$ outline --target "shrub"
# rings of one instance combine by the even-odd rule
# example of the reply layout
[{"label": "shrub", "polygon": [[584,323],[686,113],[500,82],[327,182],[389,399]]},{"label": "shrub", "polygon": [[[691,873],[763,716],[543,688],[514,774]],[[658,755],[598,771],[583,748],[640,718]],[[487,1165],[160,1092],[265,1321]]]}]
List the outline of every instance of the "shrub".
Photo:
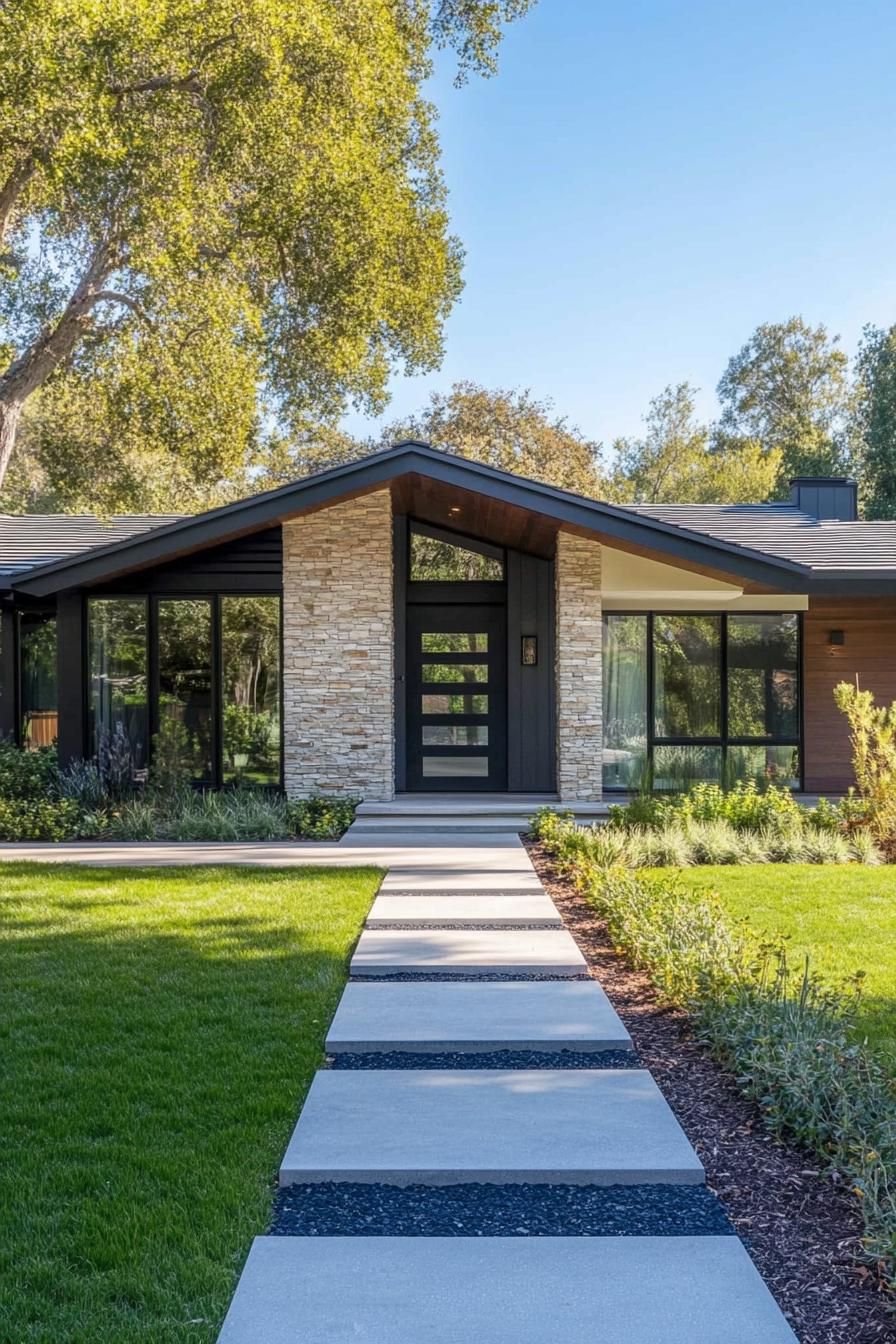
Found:
[{"label": "shrub", "polygon": [[103,779],[96,759],[90,760],[74,760],[58,774],[58,790],[60,797],[70,799],[86,811],[98,811],[106,805],[108,800]]},{"label": "shrub", "polygon": [[866,822],[876,840],[896,841],[896,703],[886,706],[876,706],[873,694],[846,683],[839,683],[834,692],[835,702],[848,720],[858,794],[863,803]]},{"label": "shrub", "polygon": [[182,722],[167,714],[163,719],[158,732],[153,736],[151,764],[149,779],[150,790],[155,795],[165,800],[179,799],[183,801],[191,789],[192,769],[191,765],[192,745],[190,734]]},{"label": "shrub", "polygon": [[127,797],[133,791],[134,769],[134,756],[131,744],[123,722],[117,721],[111,734],[104,725],[100,731],[96,759],[97,767],[105,792],[111,799],[120,800]]},{"label": "shrub", "polygon": [[55,747],[42,747],[35,750],[24,750],[11,741],[3,740],[0,744],[0,798],[14,800],[30,800],[43,801],[56,798],[58,794],[58,759]]},{"label": "shrub", "polygon": [[0,797],[0,841],[7,842],[36,841],[64,841],[78,838],[81,833],[81,812],[77,804],[68,798],[62,800]]},{"label": "shrub", "polygon": [[287,803],[287,808],[291,833],[297,837],[310,840],[325,840],[338,838],[351,826],[359,799],[313,795],[307,799]]}]

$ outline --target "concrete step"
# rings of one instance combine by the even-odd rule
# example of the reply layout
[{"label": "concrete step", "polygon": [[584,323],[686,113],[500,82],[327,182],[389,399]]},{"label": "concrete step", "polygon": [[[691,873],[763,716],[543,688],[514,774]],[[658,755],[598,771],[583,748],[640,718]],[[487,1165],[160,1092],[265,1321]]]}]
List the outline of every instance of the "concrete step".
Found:
[{"label": "concrete step", "polygon": [[583,976],[588,973],[585,959],[566,929],[527,930],[368,930],[362,932],[351,962],[351,974],[355,976],[375,976],[403,974],[485,977],[506,975],[558,977]]},{"label": "concrete step", "polygon": [[470,817],[462,813],[435,817],[427,816],[373,817],[356,819],[349,830],[353,836],[375,835],[458,834],[474,835],[507,832],[522,833],[530,830],[531,814],[505,814],[488,816]]},{"label": "concrete step", "polygon": [[367,929],[406,928],[462,928],[466,927],[503,928],[562,928],[562,920],[548,894],[495,896],[459,894],[440,896],[407,894],[379,894],[375,900],[366,921]]},{"label": "concrete step", "polygon": [[331,1054],[385,1052],[448,1053],[502,1050],[578,1051],[631,1050],[631,1038],[596,981],[446,983],[431,982],[347,984],[328,1033],[326,1047]]},{"label": "concrete step", "polygon": [[606,818],[610,804],[605,802],[583,802],[561,803],[553,798],[535,795],[500,795],[403,795],[389,802],[364,802],[358,806],[355,821],[347,834],[354,836],[369,834],[461,833],[482,834],[505,831],[526,832],[534,814],[540,807],[549,806],[561,811],[571,811],[581,824]]},{"label": "concrete step", "polygon": [[630,1237],[507,1237],[501,1238],[259,1237],[254,1242],[219,1338],[219,1344],[423,1344],[548,1344],[772,1344],[798,1344],[794,1335],[737,1237]]},{"label": "concrete step", "polygon": [[648,1071],[635,1069],[529,1070],[322,1070],[316,1074],[280,1169],[280,1185],[327,1182],[451,1185],[468,1182],[612,1185],[625,1184],[702,1184],[703,1167]]}]

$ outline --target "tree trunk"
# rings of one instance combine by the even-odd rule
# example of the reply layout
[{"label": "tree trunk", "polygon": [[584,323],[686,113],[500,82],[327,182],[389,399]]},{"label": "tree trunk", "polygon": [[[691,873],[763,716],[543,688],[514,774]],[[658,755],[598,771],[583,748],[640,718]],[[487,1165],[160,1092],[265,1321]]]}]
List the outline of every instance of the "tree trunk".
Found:
[{"label": "tree trunk", "polygon": [[0,401],[0,484],[4,479],[14,447],[22,408],[21,403],[14,401]]},{"label": "tree trunk", "polygon": [[103,285],[115,268],[118,257],[114,244],[108,239],[97,245],[60,318],[52,328],[41,333],[35,342],[0,375],[0,490],[13,452],[22,410],[27,399],[39,389],[76,348],[91,325],[93,307],[102,296]]}]

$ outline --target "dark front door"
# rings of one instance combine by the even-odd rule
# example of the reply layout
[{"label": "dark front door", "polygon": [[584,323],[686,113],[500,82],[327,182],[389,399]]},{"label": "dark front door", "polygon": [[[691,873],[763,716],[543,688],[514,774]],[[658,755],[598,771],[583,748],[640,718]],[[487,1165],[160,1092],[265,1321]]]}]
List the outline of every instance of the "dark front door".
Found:
[{"label": "dark front door", "polygon": [[407,672],[407,788],[418,791],[504,791],[507,786],[506,613],[503,605],[433,604],[408,607]]}]

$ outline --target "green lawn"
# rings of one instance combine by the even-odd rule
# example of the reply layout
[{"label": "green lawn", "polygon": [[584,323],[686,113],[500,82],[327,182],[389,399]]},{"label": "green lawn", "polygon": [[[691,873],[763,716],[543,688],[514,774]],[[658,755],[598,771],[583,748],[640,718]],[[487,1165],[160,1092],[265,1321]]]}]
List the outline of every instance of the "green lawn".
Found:
[{"label": "green lawn", "polygon": [[275,1171],[314,1070],[321,1063],[323,1038],[346,978],[347,960],[381,876],[376,870],[204,868],[122,870],[12,864],[0,866],[0,1338],[3,1344],[124,1344],[214,1340],[252,1236],[266,1229]]},{"label": "green lawn", "polygon": [[794,955],[811,954],[811,963],[827,980],[840,981],[861,969],[865,974],[861,1028],[876,1045],[896,1052],[896,866],[883,867],[792,865],[755,865],[740,867],[697,867],[684,870],[683,877],[690,886],[717,890],[727,909],[736,917],[748,917],[755,929],[788,935]]}]

